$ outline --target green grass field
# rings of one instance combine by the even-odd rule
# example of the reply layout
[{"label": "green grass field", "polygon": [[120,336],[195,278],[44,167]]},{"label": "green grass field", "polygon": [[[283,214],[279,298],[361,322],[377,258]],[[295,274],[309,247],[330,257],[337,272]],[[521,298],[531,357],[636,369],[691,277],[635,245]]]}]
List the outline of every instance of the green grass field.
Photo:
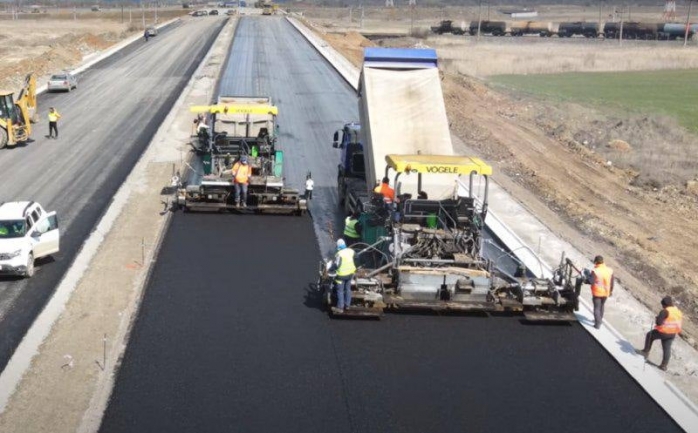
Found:
[{"label": "green grass field", "polygon": [[693,131],[698,131],[698,70],[669,70],[659,71],[596,73],[571,73],[544,75],[504,75],[492,77],[491,81],[496,85],[532,94],[560,100],[591,104],[597,107],[604,107],[617,111],[634,113],[661,114],[674,117],[686,128]]}]

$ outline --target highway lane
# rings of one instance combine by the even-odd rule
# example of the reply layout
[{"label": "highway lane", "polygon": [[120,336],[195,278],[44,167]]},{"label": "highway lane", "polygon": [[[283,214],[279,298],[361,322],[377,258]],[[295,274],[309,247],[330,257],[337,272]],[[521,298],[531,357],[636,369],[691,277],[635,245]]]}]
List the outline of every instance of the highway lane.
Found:
[{"label": "highway lane", "polygon": [[[212,18],[203,20],[185,20],[168,28],[147,43],[139,41],[80,75],[79,89],[70,93],[39,95],[40,123],[34,126],[34,141],[24,146],[0,151],[0,170],[3,185],[0,201],[21,200],[34,200],[43,204],[46,209],[58,211],[61,234],[61,251],[54,258],[37,264],[37,274],[30,280],[3,277],[0,282],[0,364],[3,368],[26,331],[52,294],[77,252],[152,137],[222,26],[223,19]],[[61,115],[58,140],[47,139],[47,113],[50,106],[55,106]]]},{"label": "highway lane", "polygon": [[102,433],[167,431],[172,432],[494,432],[667,432],[680,431],[580,325],[529,326],[512,317],[389,315],[378,322],[331,320],[319,309],[320,301],[311,286],[320,255],[314,241],[314,229],[308,218],[177,213],[173,219],[149,284],[101,429]]},{"label": "highway lane", "polygon": [[[160,431],[179,432],[206,431],[364,432],[485,431],[534,432],[562,431],[577,432],[666,432],[681,431],[649,397],[579,325],[530,326],[513,317],[389,315],[379,322],[331,320],[319,308],[319,299],[312,287],[323,248],[316,243],[319,212],[315,207],[314,220],[294,217],[176,214],[166,236],[129,343],[101,429],[103,433]],[[227,70],[221,81],[222,92],[241,94],[271,94],[278,104],[290,181],[299,183],[309,167],[329,207],[333,199],[335,168],[328,139],[339,124],[357,114],[353,93],[285,21],[268,17],[241,19]]]}]

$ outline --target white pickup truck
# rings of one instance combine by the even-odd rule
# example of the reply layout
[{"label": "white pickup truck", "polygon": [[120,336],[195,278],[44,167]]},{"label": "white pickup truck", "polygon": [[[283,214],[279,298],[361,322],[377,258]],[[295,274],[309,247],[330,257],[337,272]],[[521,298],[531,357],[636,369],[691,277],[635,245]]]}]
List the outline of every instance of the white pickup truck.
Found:
[{"label": "white pickup truck", "polygon": [[59,251],[59,244],[60,236],[57,219],[56,212],[46,212],[39,203],[28,201],[8,202],[0,205],[0,274],[18,275],[30,277],[34,274],[34,260],[48,256]]}]

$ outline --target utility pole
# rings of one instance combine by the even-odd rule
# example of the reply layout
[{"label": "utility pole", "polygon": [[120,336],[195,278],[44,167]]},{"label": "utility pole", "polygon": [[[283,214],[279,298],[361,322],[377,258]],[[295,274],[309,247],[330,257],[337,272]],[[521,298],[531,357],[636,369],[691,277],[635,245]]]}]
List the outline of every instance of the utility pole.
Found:
[{"label": "utility pole", "polygon": [[122,3],[121,5],[121,22],[123,25],[124,21],[124,7]]},{"label": "utility pole", "polygon": [[142,16],[142,21],[143,29],[145,30],[146,25],[145,16],[145,10],[143,2],[141,2]]},{"label": "utility pole", "polygon": [[624,10],[621,10],[620,30],[619,33],[619,45],[622,45],[623,35],[624,14]]},{"label": "utility pole", "polygon": [[599,16],[598,20],[599,22],[599,26],[601,26],[602,14],[602,1],[600,0],[599,3]]},{"label": "utility pole", "polygon": [[416,0],[409,0],[409,5],[411,14],[410,31],[410,35],[413,35],[414,23],[414,17],[416,4]]},{"label": "utility pole", "polygon": [[692,0],[689,0],[689,4],[687,16],[686,21],[686,25],[684,38],[684,42],[683,46],[686,47],[688,42],[688,37],[690,25],[690,16],[691,12]]},{"label": "utility pole", "polygon": [[155,3],[155,24],[159,23],[158,22],[158,9],[159,3],[157,0]]},{"label": "utility pole", "polygon": [[482,0],[479,0],[478,15],[478,19],[477,36],[476,40],[478,41],[480,40],[481,22],[482,2]]},{"label": "utility pole", "polygon": [[362,3],[360,6],[361,11],[360,18],[360,29],[363,29],[364,15],[364,9]]}]

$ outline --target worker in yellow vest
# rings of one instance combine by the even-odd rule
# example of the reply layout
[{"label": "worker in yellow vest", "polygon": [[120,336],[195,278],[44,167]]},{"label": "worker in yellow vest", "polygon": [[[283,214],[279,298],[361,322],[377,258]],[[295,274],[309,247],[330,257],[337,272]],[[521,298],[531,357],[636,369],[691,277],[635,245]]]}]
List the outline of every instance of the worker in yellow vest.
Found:
[{"label": "worker in yellow vest", "polygon": [[246,155],[243,155],[238,162],[235,163],[232,170],[235,194],[235,206],[239,208],[241,204],[243,208],[247,207],[247,197],[249,180],[252,175],[252,168],[248,163],[248,159]]},{"label": "worker in yellow vest", "polygon": [[355,253],[353,249],[348,248],[344,240],[340,238],[336,244],[337,251],[333,262],[330,268],[330,272],[336,272],[335,282],[337,298],[337,306],[332,308],[333,313],[338,314],[342,313],[351,306],[351,300],[352,296],[351,289],[351,284],[356,270],[356,266],[354,260]]},{"label": "worker in yellow vest", "polygon": [[592,298],[594,310],[594,326],[597,330],[601,327],[603,319],[605,302],[612,294],[614,282],[613,270],[605,265],[603,256],[597,255],[594,259],[594,269],[588,274],[588,281],[591,286]]},{"label": "worker in yellow vest", "polygon": [[[48,115],[49,127],[49,133],[48,138],[53,138],[58,139],[58,131],[57,124],[58,120],[61,116],[54,107],[50,107]],[[55,137],[54,135],[55,132]]]},{"label": "worker in yellow vest", "polygon": [[646,334],[644,349],[636,351],[646,358],[649,354],[654,340],[660,339],[662,343],[663,355],[662,361],[659,367],[661,370],[666,371],[671,354],[671,347],[676,335],[680,334],[682,329],[682,313],[678,308],[673,305],[673,300],[670,296],[666,296],[661,301],[662,309],[655,319],[655,328]]},{"label": "worker in yellow vest", "polygon": [[346,243],[350,247],[361,240],[362,225],[359,221],[360,213],[356,211],[346,217],[345,221],[345,225],[343,235]]}]

